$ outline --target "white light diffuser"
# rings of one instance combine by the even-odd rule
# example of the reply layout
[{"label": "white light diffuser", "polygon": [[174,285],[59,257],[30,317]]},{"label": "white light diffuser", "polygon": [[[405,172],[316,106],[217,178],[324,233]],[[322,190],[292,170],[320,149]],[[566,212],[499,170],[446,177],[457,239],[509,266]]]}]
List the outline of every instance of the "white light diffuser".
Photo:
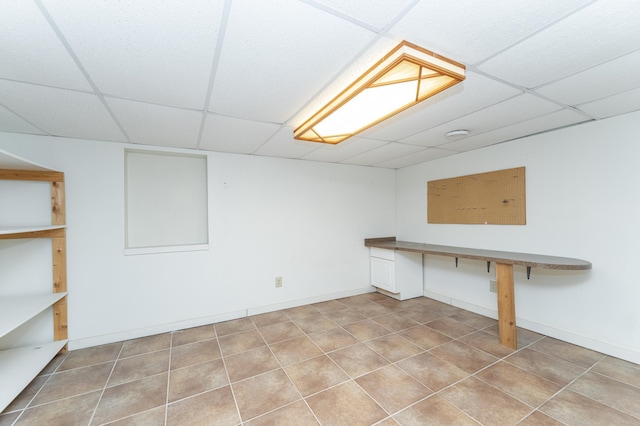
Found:
[{"label": "white light diffuser", "polygon": [[405,41],[403,41],[360,77],[294,131],[294,138],[300,140],[336,144],[428,98],[464,80],[465,76],[465,66]]}]

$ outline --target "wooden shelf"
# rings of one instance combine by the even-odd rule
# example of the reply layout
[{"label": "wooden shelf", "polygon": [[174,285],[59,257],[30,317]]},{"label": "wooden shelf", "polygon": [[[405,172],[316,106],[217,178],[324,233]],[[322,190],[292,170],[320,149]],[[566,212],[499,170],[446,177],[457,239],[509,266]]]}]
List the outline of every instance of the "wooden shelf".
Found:
[{"label": "wooden shelf", "polygon": [[[67,328],[67,298],[66,235],[65,217],[66,218],[64,172],[55,171],[0,150],[0,180],[49,182],[50,191],[50,208],[51,220],[48,224],[28,226],[15,226],[5,225],[0,228],[0,240],[47,238],[51,240],[51,290],[48,294],[39,293],[16,296],[10,294],[21,291],[19,284],[3,285],[3,292],[9,294],[0,296],[0,340],[17,328],[33,320],[39,314],[51,307],[53,324],[53,341],[48,341],[26,347],[18,347],[11,345],[2,345],[8,348],[0,352],[0,413],[16,397],[59,352],[66,350],[68,333]],[[16,208],[12,220],[19,220],[21,205],[3,206],[3,208]],[[25,262],[21,267],[28,268],[33,266]],[[44,331],[40,325],[37,333]]]},{"label": "wooden shelf", "polygon": [[51,306],[66,296],[67,292],[53,293],[38,295],[16,296],[4,297],[0,298],[0,338],[14,330]]},{"label": "wooden shelf", "polygon": [[36,226],[14,227],[0,227],[0,239],[12,239],[35,238],[52,238],[62,236],[64,236],[65,225],[46,225],[44,226]]},{"label": "wooden shelf", "polygon": [[24,347],[0,351],[0,381],[3,385],[0,388],[0,407],[4,408],[12,402],[21,392],[55,356],[67,344],[67,340],[60,340],[41,345]]}]

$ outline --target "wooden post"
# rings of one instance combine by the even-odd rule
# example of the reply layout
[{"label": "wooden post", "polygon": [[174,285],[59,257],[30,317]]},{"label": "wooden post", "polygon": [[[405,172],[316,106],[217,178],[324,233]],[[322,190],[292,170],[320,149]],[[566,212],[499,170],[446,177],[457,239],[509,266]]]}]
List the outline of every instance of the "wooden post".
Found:
[{"label": "wooden post", "polygon": [[496,263],[496,270],[497,289],[498,307],[498,315],[499,337],[501,344],[511,349],[517,349],[516,321],[515,310],[514,277],[512,264]]},{"label": "wooden post", "polygon": [[[62,236],[52,238],[53,289],[53,293],[67,292],[66,244],[66,229]],[[64,225],[66,221],[65,200],[64,175],[60,174],[59,179],[51,182],[51,195],[52,225]],[[53,305],[54,323],[54,340],[64,340],[68,338],[67,315],[67,298],[66,296]]]}]

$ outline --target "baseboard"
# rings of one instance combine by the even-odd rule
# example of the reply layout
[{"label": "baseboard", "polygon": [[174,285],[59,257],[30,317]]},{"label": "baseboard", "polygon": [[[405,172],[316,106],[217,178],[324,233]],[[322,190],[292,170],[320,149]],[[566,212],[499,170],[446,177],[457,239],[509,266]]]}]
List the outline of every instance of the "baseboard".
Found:
[{"label": "baseboard", "polygon": [[[516,316],[516,322],[518,326],[547,336],[589,349],[634,363],[640,364],[640,352],[613,344],[588,337],[555,327],[550,325],[532,321]],[[489,309],[425,290],[423,296],[433,299],[491,318],[498,319],[497,310]]]},{"label": "baseboard", "polygon": [[245,309],[209,316],[181,321],[163,324],[155,326],[132,330],[79,339],[70,339],[68,343],[69,350],[74,350],[155,335],[168,332],[222,322],[245,317],[299,306],[368,293],[375,291],[374,287],[369,286],[361,288],[340,292],[338,292],[262,306],[250,307]]}]

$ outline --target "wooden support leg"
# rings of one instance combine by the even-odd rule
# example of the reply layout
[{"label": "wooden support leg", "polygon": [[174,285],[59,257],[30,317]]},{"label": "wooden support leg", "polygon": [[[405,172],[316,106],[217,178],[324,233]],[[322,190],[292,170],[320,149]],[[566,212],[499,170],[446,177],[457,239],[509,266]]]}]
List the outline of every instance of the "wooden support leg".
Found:
[{"label": "wooden support leg", "polygon": [[516,323],[515,310],[514,282],[513,265],[509,264],[497,263],[496,268],[497,291],[498,303],[498,322],[500,343],[505,346],[512,349],[517,349]]}]

